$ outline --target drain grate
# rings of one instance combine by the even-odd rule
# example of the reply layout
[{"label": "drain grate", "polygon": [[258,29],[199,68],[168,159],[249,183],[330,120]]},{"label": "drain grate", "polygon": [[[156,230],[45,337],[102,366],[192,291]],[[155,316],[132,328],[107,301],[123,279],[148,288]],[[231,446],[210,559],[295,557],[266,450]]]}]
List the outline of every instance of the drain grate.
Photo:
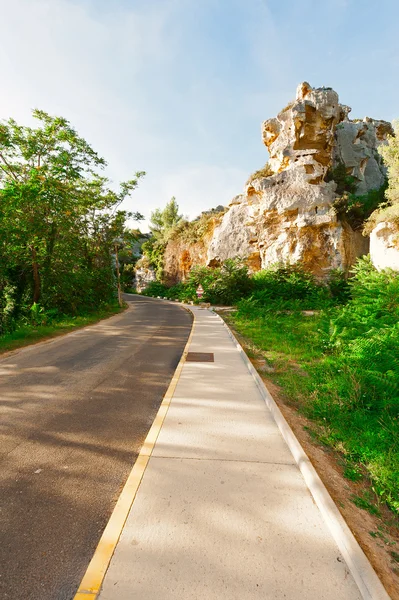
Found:
[{"label": "drain grate", "polygon": [[214,354],[212,353],[198,352],[188,352],[186,357],[186,361],[191,362],[214,362]]}]

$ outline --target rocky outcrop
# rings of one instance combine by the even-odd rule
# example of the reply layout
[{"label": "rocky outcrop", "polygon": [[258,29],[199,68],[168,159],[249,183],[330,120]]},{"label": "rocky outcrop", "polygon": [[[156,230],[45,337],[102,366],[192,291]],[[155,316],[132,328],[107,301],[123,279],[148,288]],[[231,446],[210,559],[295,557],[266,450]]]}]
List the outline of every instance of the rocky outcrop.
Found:
[{"label": "rocky outcrop", "polygon": [[345,165],[348,174],[352,175],[357,181],[356,193],[361,196],[371,189],[379,189],[385,182],[385,171],[381,157],[376,150],[380,144],[385,142],[388,134],[393,135],[393,129],[389,122],[374,120],[367,117],[362,121],[351,121],[347,120],[339,124],[336,128],[336,143],[334,147],[333,158],[334,163],[341,162]]},{"label": "rocky outcrop", "polygon": [[336,182],[326,180],[327,173],[341,164],[357,185],[356,193],[360,195],[381,187],[385,179],[385,170],[377,151],[378,145],[385,142],[388,133],[393,134],[390,123],[366,118],[362,121],[351,121],[348,117],[351,108],[340,104],[337,93],[330,88],[314,88],[303,82],[297,89],[296,99],[275,117],[264,122],[262,128],[262,138],[269,152],[270,176],[255,178],[247,184],[243,195],[234,198],[209,244],[207,259],[208,265],[218,265],[229,257],[242,256],[254,271],[277,262],[292,263],[300,261],[319,277],[323,277],[333,268],[348,269],[357,257],[368,252],[368,240],[348,225],[339,221],[333,206],[338,196]]},{"label": "rocky outcrop", "polygon": [[381,222],[373,229],[370,235],[370,257],[375,267],[379,270],[389,268],[399,271],[399,226],[396,224],[388,222]]},{"label": "rocky outcrop", "polygon": [[[205,211],[196,219],[190,222],[185,222],[180,224],[180,230],[170,237],[164,253],[164,274],[163,279],[167,284],[172,285],[180,281],[184,281],[187,277],[193,266],[203,266],[207,265],[207,252],[216,227],[219,225],[226,210],[223,206],[219,206],[214,209]],[[241,252],[241,244],[237,244],[237,253]]]},{"label": "rocky outcrop", "polygon": [[168,285],[172,285],[185,280],[193,266],[205,266],[207,263],[207,246],[210,239],[201,240],[193,243],[188,241],[177,238],[169,241],[166,248],[164,256],[164,282]]},{"label": "rocky outcrop", "polygon": [[149,266],[144,266],[136,268],[134,282],[134,286],[137,292],[140,293],[146,289],[150,283],[156,281],[156,275],[154,270]]}]

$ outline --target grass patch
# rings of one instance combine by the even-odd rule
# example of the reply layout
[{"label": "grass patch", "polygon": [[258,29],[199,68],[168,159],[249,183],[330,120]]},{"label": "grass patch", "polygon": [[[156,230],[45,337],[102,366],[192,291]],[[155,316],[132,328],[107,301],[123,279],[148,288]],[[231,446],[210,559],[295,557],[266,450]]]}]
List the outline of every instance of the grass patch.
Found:
[{"label": "grass patch", "polygon": [[357,495],[352,496],[352,502],[358,507],[369,512],[371,514],[375,515],[380,516],[380,512],[375,502],[370,493],[365,492],[360,496],[355,496]]},{"label": "grass patch", "polygon": [[54,322],[44,325],[21,325],[18,329],[11,333],[0,336],[0,354],[26,346],[47,339],[53,338],[83,327],[97,323],[101,320],[125,310],[117,304],[110,304],[99,308],[95,311],[86,314],[74,316],[65,316]]},{"label": "grass patch", "polygon": [[[320,443],[337,451],[341,457],[345,478],[368,486],[379,505],[384,502],[395,514],[399,514],[399,371],[398,276],[392,273],[378,273],[371,271],[365,262],[351,285],[352,300],[343,305],[329,306],[308,316],[298,309],[297,301],[292,303],[293,310],[281,310],[282,302],[270,298],[263,305],[258,301],[244,300],[239,303],[237,312],[228,315],[226,319],[252,349],[267,360],[274,370],[267,377],[281,387],[287,401],[313,422],[312,437]],[[377,509],[374,500],[363,496],[354,503],[371,512]],[[302,309],[310,308],[303,301]]]}]

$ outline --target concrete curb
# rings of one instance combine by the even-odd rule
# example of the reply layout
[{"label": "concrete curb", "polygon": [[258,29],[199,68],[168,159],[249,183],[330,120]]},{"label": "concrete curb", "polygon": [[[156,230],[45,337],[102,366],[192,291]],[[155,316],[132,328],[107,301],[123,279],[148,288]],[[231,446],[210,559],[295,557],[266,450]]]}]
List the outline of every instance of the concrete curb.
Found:
[{"label": "concrete curb", "polygon": [[359,589],[364,600],[391,600],[391,599],[366,556],[345,521],[306,454],[259,375],[229,327],[219,315],[215,313],[223,323],[255,382],[294,458],[316,503]]}]

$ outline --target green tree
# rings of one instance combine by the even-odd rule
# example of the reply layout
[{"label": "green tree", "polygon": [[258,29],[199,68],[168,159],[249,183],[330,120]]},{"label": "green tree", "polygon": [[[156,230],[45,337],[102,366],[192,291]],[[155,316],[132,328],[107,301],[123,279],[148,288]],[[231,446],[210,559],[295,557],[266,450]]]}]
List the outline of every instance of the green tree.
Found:
[{"label": "green tree", "polygon": [[98,302],[112,295],[114,287],[112,268],[112,239],[124,231],[126,219],[131,216],[140,217],[119,209],[121,202],[134,191],[143,172],[136,173],[133,179],[121,184],[118,191],[111,190],[108,179],[99,175],[99,171],[106,163],[63,117],[53,117],[42,111],[34,110],[33,115],[40,125],[36,128],[18,125],[13,119],[0,123],[0,270],[0,309],[8,293],[7,307],[11,302],[14,318],[25,301],[29,306],[39,302],[48,307],[56,307],[64,311],[77,310],[79,306],[94,304],[96,292]]},{"label": "green tree", "polygon": [[174,196],[167,204],[164,209],[157,209],[151,213],[150,222],[150,229],[152,237],[142,245],[142,250],[144,254],[149,260],[151,265],[155,270],[157,279],[161,280],[163,276],[163,259],[166,246],[171,234],[182,219],[182,215],[179,212],[179,207]]},{"label": "green tree", "polygon": [[150,231],[156,239],[166,240],[169,234],[177,224],[181,221],[182,217],[179,213],[179,207],[174,196],[163,209],[156,209],[151,213],[150,224]]},{"label": "green tree", "polygon": [[387,145],[381,145],[378,150],[383,158],[388,170],[388,187],[386,191],[386,196],[392,205],[395,204],[399,204],[399,121],[395,121],[394,126],[395,136],[388,136],[388,141]]},{"label": "green tree", "polygon": [[383,221],[387,221],[399,223],[399,121],[394,121],[394,128],[395,135],[387,137],[388,144],[379,146],[378,151],[383,158],[388,171],[388,184],[386,189],[384,188],[386,202],[381,203],[379,207],[372,213],[368,220],[364,229],[364,234],[369,234],[376,225]]}]

